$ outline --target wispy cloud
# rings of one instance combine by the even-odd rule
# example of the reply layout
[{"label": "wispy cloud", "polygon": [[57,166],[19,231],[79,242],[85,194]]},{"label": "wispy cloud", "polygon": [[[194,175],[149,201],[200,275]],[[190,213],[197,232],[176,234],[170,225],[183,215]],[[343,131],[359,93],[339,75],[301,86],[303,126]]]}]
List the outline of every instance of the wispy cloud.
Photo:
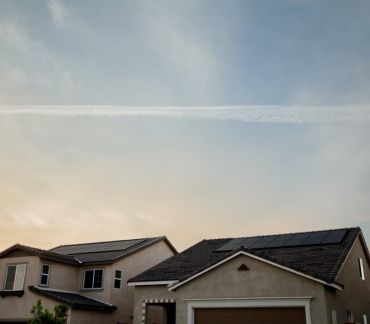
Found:
[{"label": "wispy cloud", "polygon": [[268,123],[341,123],[345,122],[356,123],[370,123],[370,106],[251,106],[247,105],[243,106],[211,106],[203,107],[199,106],[185,107],[137,107],[102,105],[43,105],[7,106],[0,106],[0,115],[31,115],[50,116],[73,117],[85,116],[98,117],[156,117],[179,118],[197,119],[220,120],[229,120],[245,122]]},{"label": "wispy cloud", "polygon": [[63,2],[59,0],[48,0],[47,2],[51,15],[53,22],[54,23],[56,27],[65,27],[66,25],[66,21],[69,15],[69,11]]},{"label": "wispy cloud", "polygon": [[[75,80],[74,76],[67,66],[60,60],[55,55],[44,43],[30,34],[25,25],[18,19],[0,19],[0,103],[4,102],[8,103],[17,98],[21,98],[27,96],[31,100],[37,97],[37,93],[36,88],[41,88],[43,92],[50,92],[51,88],[57,88],[59,92],[72,93],[79,87],[79,83]],[[34,88],[31,92],[28,87],[32,84]]]},{"label": "wispy cloud", "polygon": [[143,25],[145,32],[145,40],[163,60],[167,64],[177,71],[184,78],[189,78],[198,84],[202,88],[209,86],[214,76],[217,65],[215,54],[211,47],[202,27],[204,21],[198,17],[198,13],[201,9],[201,4],[193,1],[188,1],[184,7],[181,3],[168,2],[164,5],[160,6],[156,3],[146,2],[139,10],[139,20]]},{"label": "wispy cloud", "polygon": [[61,29],[65,29],[82,33],[86,34],[89,30],[86,24],[82,20],[72,9],[71,7],[66,4],[63,0],[47,0],[47,5],[49,9],[52,20],[56,28]]}]

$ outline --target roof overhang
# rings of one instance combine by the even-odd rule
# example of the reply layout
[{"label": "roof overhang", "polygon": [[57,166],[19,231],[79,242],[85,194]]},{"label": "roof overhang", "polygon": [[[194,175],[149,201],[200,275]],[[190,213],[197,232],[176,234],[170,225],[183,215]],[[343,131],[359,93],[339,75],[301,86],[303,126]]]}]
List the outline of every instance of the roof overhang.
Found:
[{"label": "roof overhang", "polygon": [[175,281],[152,281],[134,282],[128,282],[128,286],[165,286],[163,285],[169,286],[174,284],[178,282],[178,280],[173,280]]},{"label": "roof overhang", "polygon": [[79,263],[75,258],[66,256],[64,255],[59,255],[56,253],[27,246],[19,244],[16,244],[0,252],[0,258],[5,258],[8,254],[13,252],[16,251],[21,251],[31,256],[36,256],[46,260],[74,265],[78,265]]},{"label": "roof overhang", "polygon": [[88,296],[83,296],[86,299],[90,300],[94,300],[94,302],[99,302],[100,305],[76,304],[67,299],[53,294],[53,292],[56,293],[61,292],[59,293],[64,293],[82,296],[82,295],[77,292],[71,291],[61,290],[48,288],[44,288],[33,286],[28,286],[29,290],[42,296],[59,302],[67,305],[73,309],[88,310],[107,312],[113,311],[117,309],[117,306],[105,302]]},{"label": "roof overhang", "polygon": [[281,269],[308,279],[319,283],[332,288],[342,291],[343,287],[338,284],[334,283],[329,283],[317,278],[311,276],[290,268],[271,261],[260,257],[246,251],[238,251],[233,254],[220,261],[197,273],[181,281],[176,282],[169,287],[170,292],[178,288],[195,279],[227,262],[241,255],[247,256],[254,259],[271,265]]}]

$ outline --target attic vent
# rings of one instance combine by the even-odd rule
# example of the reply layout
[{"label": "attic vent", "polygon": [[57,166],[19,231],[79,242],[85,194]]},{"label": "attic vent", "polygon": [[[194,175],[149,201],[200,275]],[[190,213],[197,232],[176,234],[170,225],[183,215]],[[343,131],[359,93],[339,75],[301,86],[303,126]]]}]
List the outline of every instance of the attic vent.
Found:
[{"label": "attic vent", "polygon": [[249,269],[245,264],[241,264],[238,269],[238,271],[248,271]]}]

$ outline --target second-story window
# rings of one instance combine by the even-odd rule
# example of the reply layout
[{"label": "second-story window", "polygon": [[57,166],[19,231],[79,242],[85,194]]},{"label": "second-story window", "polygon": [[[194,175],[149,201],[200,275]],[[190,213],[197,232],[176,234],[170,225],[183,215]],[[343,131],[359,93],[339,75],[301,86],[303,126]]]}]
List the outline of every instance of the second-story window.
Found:
[{"label": "second-story window", "polygon": [[121,288],[122,275],[122,271],[120,270],[115,270],[114,287],[114,288],[119,289]]},{"label": "second-story window", "polygon": [[358,258],[358,262],[359,268],[360,278],[363,280],[365,280],[365,276],[364,271],[363,262],[362,258]]},{"label": "second-story window", "polygon": [[42,266],[41,274],[40,285],[44,286],[48,286],[49,282],[49,279],[50,265],[44,264]]},{"label": "second-story window", "polygon": [[16,264],[12,265],[8,265],[7,267],[5,280],[4,285],[4,290],[7,291],[18,291],[23,290],[25,278],[26,268],[26,264]]},{"label": "second-story window", "polygon": [[101,269],[92,269],[90,270],[85,270],[84,275],[83,289],[98,289],[102,288],[103,276],[103,270]]}]

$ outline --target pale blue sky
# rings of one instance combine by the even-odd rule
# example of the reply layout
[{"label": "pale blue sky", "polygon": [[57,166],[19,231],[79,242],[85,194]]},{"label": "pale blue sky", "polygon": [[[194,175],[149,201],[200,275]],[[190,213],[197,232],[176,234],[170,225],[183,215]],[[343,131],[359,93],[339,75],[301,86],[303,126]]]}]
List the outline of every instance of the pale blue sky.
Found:
[{"label": "pale blue sky", "polygon": [[1,96],[1,103],[74,104],[164,105],[292,104],[298,103],[337,104],[369,101],[370,53],[370,3],[366,0],[345,1],[307,0],[250,1],[246,0],[176,1],[115,1],[1,0],[0,4]]},{"label": "pale blue sky", "polygon": [[[287,0],[261,1],[123,1],[0,0],[0,248],[18,241],[43,247],[76,241],[91,241],[166,234],[180,249],[205,237],[236,236],[361,225],[369,242],[370,228],[370,34],[370,1]],[[229,106],[224,108],[178,110],[159,106]],[[154,110],[134,111],[128,106],[152,106]],[[96,105],[81,108],[77,105]]]}]

